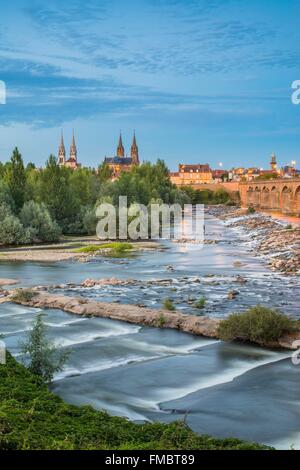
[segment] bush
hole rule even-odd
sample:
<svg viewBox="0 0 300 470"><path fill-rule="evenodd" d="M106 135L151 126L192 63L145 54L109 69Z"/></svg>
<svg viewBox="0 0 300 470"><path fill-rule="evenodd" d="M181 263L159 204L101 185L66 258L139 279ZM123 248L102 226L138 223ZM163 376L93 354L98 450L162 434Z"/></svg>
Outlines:
<svg viewBox="0 0 300 470"><path fill-rule="evenodd" d="M222 188L218 188L214 193L213 195L212 202L215 204L222 204L227 202L230 198L229 194L226 190Z"/></svg>
<svg viewBox="0 0 300 470"><path fill-rule="evenodd" d="M23 343L21 349L23 354L29 354L30 359L29 370L34 374L40 376L45 383L50 383L55 373L61 371L70 353L69 351L59 351L57 347L50 343L46 336L46 328L43 319L43 314L39 314L34 323L33 328L29 333L27 341Z"/></svg>
<svg viewBox="0 0 300 470"><path fill-rule="evenodd" d="M10 245L28 243L30 240L30 236L28 231L24 227L21 223L18 218L13 215L8 215L0 222L0 243L6 245Z"/></svg>
<svg viewBox="0 0 300 470"><path fill-rule="evenodd" d="M263 345L267 345L277 341L284 334L296 330L297 326L296 322L285 315L275 310L258 305L242 313L236 313L232 314L226 319L221 322L219 326L218 333L221 340L228 341L232 341L234 340L257 343Z"/></svg>
<svg viewBox="0 0 300 470"><path fill-rule="evenodd" d="M20 213L20 220L25 228L29 229L31 238L34 242L34 239L45 242L50 242L59 240L60 235L61 231L57 223L53 221L48 210L44 204L39 204L33 201L28 201L30 202L25 203Z"/></svg>
<svg viewBox="0 0 300 470"><path fill-rule="evenodd" d="M206 300L204 296L200 297L193 305L193 307L199 309L203 309L205 306Z"/></svg>
<svg viewBox="0 0 300 470"><path fill-rule="evenodd" d="M162 314L160 314L157 320L157 327L159 328L163 328L166 322L166 319L164 315Z"/></svg>
<svg viewBox="0 0 300 470"><path fill-rule="evenodd" d="M18 289L12 297L12 300L16 302L29 302L37 295L36 292L30 289Z"/></svg>
<svg viewBox="0 0 300 470"><path fill-rule="evenodd" d="M255 212L255 208L253 206L249 206L251 207L248 207L247 212L247 214L254 214Z"/></svg>
<svg viewBox="0 0 300 470"><path fill-rule="evenodd" d="M165 298L167 299L164 299L163 303L163 307L167 310L171 311L175 311L176 310L172 300L169 298Z"/></svg>

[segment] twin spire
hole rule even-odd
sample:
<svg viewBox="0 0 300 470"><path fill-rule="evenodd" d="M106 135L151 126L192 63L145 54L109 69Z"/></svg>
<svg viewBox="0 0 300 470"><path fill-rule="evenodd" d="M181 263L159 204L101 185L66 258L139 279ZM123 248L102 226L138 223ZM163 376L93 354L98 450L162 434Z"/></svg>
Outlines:
<svg viewBox="0 0 300 470"><path fill-rule="evenodd" d="M58 165L63 166L78 167L77 160L77 149L75 141L74 129L73 131L72 140L70 148L70 155L68 160L66 160L66 148L65 150L63 131L61 133L61 139L58 152ZM139 163L139 152L136 140L136 136L134 132L130 155L131 159L131 163L138 165ZM117 148L117 157L121 158L125 158L125 152L122 139L122 135L120 131L119 141Z"/></svg>
<svg viewBox="0 0 300 470"><path fill-rule="evenodd" d="M124 147L123 145L121 132L120 131L119 141L117 149L117 156L123 158L125 154Z"/></svg>
<svg viewBox="0 0 300 470"><path fill-rule="evenodd" d="M135 132L134 131L133 141L131 147L131 155L132 163L134 164L138 164L139 162L139 155ZM125 156L124 145L123 147L122 135L120 131L120 133L119 140L117 150L117 157L122 158Z"/></svg>
<svg viewBox="0 0 300 470"><path fill-rule="evenodd" d="M59 165L63 166L66 162L66 152L64 143L63 130L61 133L61 141L59 146L58 157L58 161ZM68 161L71 162L77 163L77 150L75 140L74 130L73 129L72 142L70 148L70 157Z"/></svg>

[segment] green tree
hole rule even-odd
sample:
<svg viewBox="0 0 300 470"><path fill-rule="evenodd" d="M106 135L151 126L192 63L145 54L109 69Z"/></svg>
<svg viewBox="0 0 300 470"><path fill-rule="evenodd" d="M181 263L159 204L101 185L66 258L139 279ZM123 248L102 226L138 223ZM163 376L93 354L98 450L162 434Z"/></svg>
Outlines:
<svg viewBox="0 0 300 470"><path fill-rule="evenodd" d="M5 204L11 208L12 210L14 207L14 202L10 192L10 190L7 183L2 179L0 179L0 204Z"/></svg>
<svg viewBox="0 0 300 470"><path fill-rule="evenodd" d="M70 354L70 350L61 351L50 342L47 338L47 332L45 324L43 320L43 314L38 314L32 329L29 333L28 338L21 346L22 353L30 356L29 370L33 373L40 376L45 383L50 383L54 376L54 374L61 371Z"/></svg>
<svg viewBox="0 0 300 470"><path fill-rule="evenodd" d="M7 167L5 173L4 178L9 187L12 198L13 198L16 210L19 211L23 205L25 198L26 175L23 160L21 155L17 147L16 147L13 152L10 163Z"/></svg>
<svg viewBox="0 0 300 470"><path fill-rule="evenodd" d="M60 167L57 163L55 156L51 155L46 163L46 167L42 173L39 197L40 201L45 203L50 212L51 215L57 222L65 233L68 232L69 224L77 220L80 210L80 202L70 184L70 178L73 172L72 170L64 167Z"/></svg>
<svg viewBox="0 0 300 470"><path fill-rule="evenodd" d="M37 239L40 241L56 241L60 238L61 231L57 223L53 221L48 210L44 204L39 204L33 201L30 201L25 203L20 213L20 220L24 227L29 229L31 234L32 238Z"/></svg>
<svg viewBox="0 0 300 470"><path fill-rule="evenodd" d="M98 166L98 177L100 182L104 182L109 180L110 179L112 175L112 171L106 163L102 163L102 164Z"/></svg>
<svg viewBox="0 0 300 470"><path fill-rule="evenodd" d="M30 240L29 233L25 230L23 226L17 217L12 214L6 213L6 214L3 220L1 220L0 229L0 243L7 245L19 244L28 243ZM3 205L1 210L2 210L4 214Z"/></svg>

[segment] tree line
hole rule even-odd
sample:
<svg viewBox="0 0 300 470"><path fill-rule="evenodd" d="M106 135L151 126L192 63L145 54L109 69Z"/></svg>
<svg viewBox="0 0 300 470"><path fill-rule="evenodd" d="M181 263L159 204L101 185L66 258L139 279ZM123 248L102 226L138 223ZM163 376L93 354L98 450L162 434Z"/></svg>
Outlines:
<svg viewBox="0 0 300 470"><path fill-rule="evenodd" d="M82 235L95 233L96 221L95 209L102 202L108 202L117 206L120 195L126 195L128 199L128 204L137 203L147 205L152 202L177 203L182 205L186 203L205 203L226 202L228 194L221 190L215 194L210 191L196 191L190 188L178 189L170 182L168 169L163 161L159 160L154 164L147 162L135 167L129 172L123 172L116 181L111 181L111 172L107 165L103 164L96 169L90 168L80 168L75 171L58 165L56 157L51 154L43 169L37 168L32 162L25 166L19 150L15 148L11 158L7 163L0 163L0 244L23 244L37 242L50 242L58 240L62 234Z"/></svg>

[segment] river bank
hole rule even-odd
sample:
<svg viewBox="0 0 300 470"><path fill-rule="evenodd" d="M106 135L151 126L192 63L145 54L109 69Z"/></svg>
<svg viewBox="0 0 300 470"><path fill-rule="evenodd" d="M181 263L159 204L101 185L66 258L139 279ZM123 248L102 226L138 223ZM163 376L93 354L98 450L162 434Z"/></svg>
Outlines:
<svg viewBox="0 0 300 470"><path fill-rule="evenodd" d="M262 257L271 270L280 272L286 275L300 275L300 226L287 224L283 221L261 213L248 214L246 209L222 206L212 206L207 209L207 213L222 220L225 226L239 230L239 234L244 236L244 242L248 244L249 250L253 255Z"/></svg>
<svg viewBox="0 0 300 470"><path fill-rule="evenodd" d="M111 416L100 410L95 410L91 407L78 407L67 403L51 392L40 380L8 354L7 361L0 369L0 397L2 409L0 425L0 450L104 450L165 449L179 449L226 450L230 449L241 450L248 450L269 449L269 447L236 439L218 439L205 435L196 434L182 422L178 422L170 424L154 423L136 424L123 418Z"/></svg>

